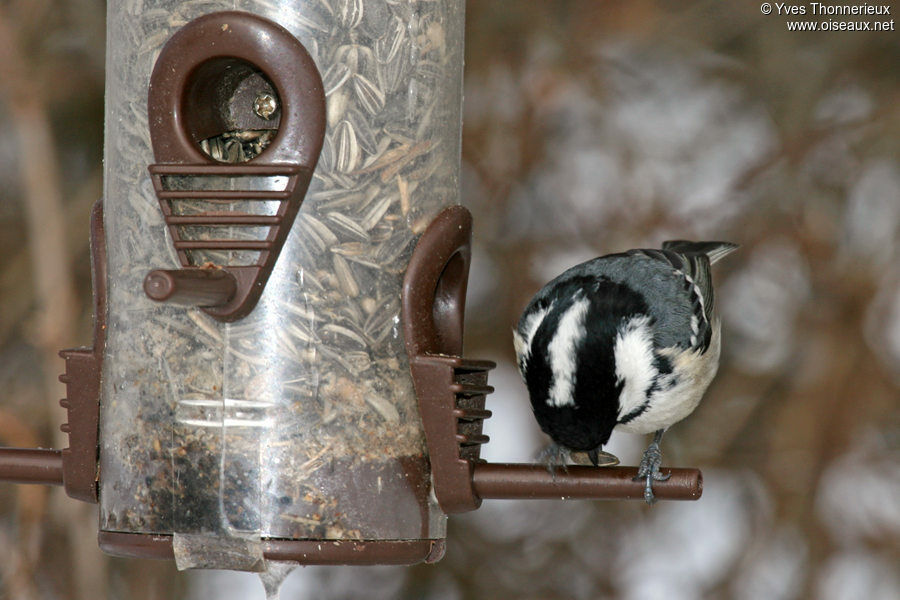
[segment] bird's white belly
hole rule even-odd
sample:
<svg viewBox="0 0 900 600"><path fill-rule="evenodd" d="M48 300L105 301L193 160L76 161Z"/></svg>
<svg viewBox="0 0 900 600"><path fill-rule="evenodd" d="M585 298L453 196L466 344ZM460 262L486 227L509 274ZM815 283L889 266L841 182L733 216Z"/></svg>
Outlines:
<svg viewBox="0 0 900 600"><path fill-rule="evenodd" d="M690 351L679 351L669 348L668 357L674 366L673 373L677 374L677 383L668 389L661 389L652 394L646 410L628 423L616 425L616 430L632 433L646 434L667 428L683 419L695 410L716 373L718 367L721 341L719 323L714 323L710 345L706 353L700 354Z"/></svg>

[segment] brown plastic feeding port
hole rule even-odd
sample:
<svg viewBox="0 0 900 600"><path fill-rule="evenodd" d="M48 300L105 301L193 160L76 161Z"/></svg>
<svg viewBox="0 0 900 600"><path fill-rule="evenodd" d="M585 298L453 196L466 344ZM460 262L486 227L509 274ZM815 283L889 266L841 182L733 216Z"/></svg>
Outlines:
<svg viewBox="0 0 900 600"><path fill-rule="evenodd" d="M492 415L485 407L486 396L494 390L487 383L488 373L496 364L488 361L461 358L465 293L470 259L471 216L465 208L457 206L444 210L431 224L417 243L404 280L402 304L404 334L430 458L435 495L446 514L475 510L484 498L535 498L643 499L644 482L633 480L637 473L636 467L601 467L571 466L552 474L542 464L495 464L480 460L480 446L490 440L482 432L483 420ZM702 477L698 469L665 469L661 472L672 475L668 480L654 482L654 493L658 499L695 500L702 494Z"/></svg>
<svg viewBox="0 0 900 600"><path fill-rule="evenodd" d="M200 307L220 321L234 321L247 315L258 301L303 200L322 147L325 128L325 99L320 75L304 46L281 26L248 13L228 11L210 14L192 21L177 32L164 47L152 72L148 104L155 163L148 168L181 268L154 270L143 283L148 296L157 301ZM203 142L222 134L255 135L267 141L246 161L211 155Z"/></svg>

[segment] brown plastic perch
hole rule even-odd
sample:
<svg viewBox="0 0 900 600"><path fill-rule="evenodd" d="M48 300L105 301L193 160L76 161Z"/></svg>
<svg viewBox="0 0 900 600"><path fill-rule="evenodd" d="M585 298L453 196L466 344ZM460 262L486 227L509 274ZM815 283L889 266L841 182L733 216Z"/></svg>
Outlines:
<svg viewBox="0 0 900 600"><path fill-rule="evenodd" d="M49 449L15 448L1 448L0 453L0 481L20 483L29 483L49 485L63 485L63 466L62 451Z"/></svg>
<svg viewBox="0 0 900 600"><path fill-rule="evenodd" d="M477 463L474 468L473 481L475 492L479 498L510 499L520 498L539 499L579 498L584 499L644 499L644 480L633 481L637 474L637 467L594 467L573 465L552 474L543 465L517 464ZM698 469L662 468L661 473L672 475L667 481L654 481L653 490L657 499L676 500L696 500L702 495L702 474Z"/></svg>

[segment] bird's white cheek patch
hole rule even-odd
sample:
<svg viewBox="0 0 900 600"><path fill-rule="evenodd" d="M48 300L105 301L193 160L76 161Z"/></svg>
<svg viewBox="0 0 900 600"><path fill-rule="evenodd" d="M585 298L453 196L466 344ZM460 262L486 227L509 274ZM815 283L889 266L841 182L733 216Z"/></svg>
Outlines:
<svg viewBox="0 0 900 600"><path fill-rule="evenodd" d="M657 374L654 362L652 332L650 326L650 317L640 316L631 318L620 330L615 340L614 354L617 382L623 385L619 398L619 406L618 419L640 408L647 401L647 392Z"/></svg>
<svg viewBox="0 0 900 600"><path fill-rule="evenodd" d="M631 422L617 426L620 431L644 434L667 428L688 416L696 408L714 377L718 366L721 340L719 321L714 320L710 346L706 353L701 353L697 350L684 350L676 348L664 348L659 352L673 363L676 385L658 390L650 397L648 409Z"/></svg>
<svg viewBox="0 0 900 600"><path fill-rule="evenodd" d="M577 349L584 336L584 323L590 300L586 298L580 298L575 301L561 317L555 334L548 345L548 354L553 380L547 401L550 406L561 407L573 404L574 400L573 396L575 383L575 374L577 366Z"/></svg>

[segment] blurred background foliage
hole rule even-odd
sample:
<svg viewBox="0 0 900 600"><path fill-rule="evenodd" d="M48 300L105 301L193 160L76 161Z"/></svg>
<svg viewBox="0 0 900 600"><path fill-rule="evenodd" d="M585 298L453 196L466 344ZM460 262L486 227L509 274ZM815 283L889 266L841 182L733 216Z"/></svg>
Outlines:
<svg viewBox="0 0 900 600"><path fill-rule="evenodd" d="M530 416L525 390L515 373L510 331L527 300L549 278L582 259L677 237L727 239L743 247L716 268L717 302L723 318L724 352L719 375L697 412L665 436L664 464L701 467L705 474L705 496L695 504L488 501L475 513L451 518L447 556L438 565L409 568L304 568L287 578L284 598L767 598L896 598L900 596L900 166L900 51L896 32L790 33L782 16L762 16L757 3L702 0L630 2L470 0L468 8L462 201L476 215L475 252L467 315L467 356L497 359L485 456L493 460L528 460L544 442ZM89 209L101 191L105 3L95 0L10 0L0 3L0 408L0 445L62 447L58 349L90 343ZM223 573L176 573L172 564L106 558L96 548L96 509L68 500L59 489L0 485L0 598L151 598L250 597L263 589L252 576ZM645 439L616 434L610 447L626 463L636 462Z"/></svg>

